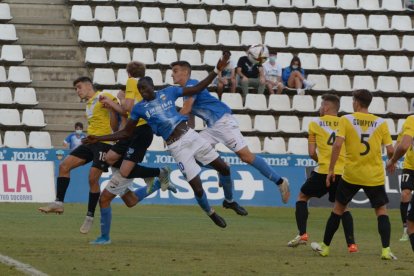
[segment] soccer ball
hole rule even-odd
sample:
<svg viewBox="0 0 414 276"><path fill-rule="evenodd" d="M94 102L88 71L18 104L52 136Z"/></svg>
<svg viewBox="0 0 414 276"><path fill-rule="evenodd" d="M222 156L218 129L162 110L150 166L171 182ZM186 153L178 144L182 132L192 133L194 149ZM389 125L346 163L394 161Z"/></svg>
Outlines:
<svg viewBox="0 0 414 276"><path fill-rule="evenodd" d="M261 44L255 44L251 46L250 47L247 52L247 55L250 61L254 64L262 64L266 61L269 56L269 51L267 47L265 45Z"/></svg>

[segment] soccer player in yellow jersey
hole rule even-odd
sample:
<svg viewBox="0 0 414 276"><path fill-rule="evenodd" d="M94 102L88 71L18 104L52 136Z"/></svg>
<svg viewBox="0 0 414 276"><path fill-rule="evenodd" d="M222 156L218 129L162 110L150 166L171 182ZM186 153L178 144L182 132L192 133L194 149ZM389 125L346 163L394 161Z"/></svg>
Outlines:
<svg viewBox="0 0 414 276"><path fill-rule="evenodd" d="M339 123L339 127L336 139L332 147L332 151L326 183L328 187L335 181L336 167L343 144L345 147L345 164L342 178L339 182L336 193L334 207L326 225L324 239L322 243L312 243L311 248L322 256L328 256L329 252L329 247L334 235L338 228L342 216L348 204L359 190L363 189L376 213L378 224L378 230L381 237L382 247L382 251L381 258L387 260L396 259L390 249L390 240L391 226L387 212L386 205L389 201L385 189L385 177L381 149L384 144L386 147L388 158L391 158L393 151L392 141L388 127L385 121L381 118L368 113L368 108L372 100L372 95L368 90L362 89L353 92L353 108L355 112L341 117Z"/></svg>
<svg viewBox="0 0 414 276"><path fill-rule="evenodd" d="M61 214L65 211L63 205L65 194L70 182L70 174L71 170L84 165L92 161L92 165L89 174L89 181L90 189L87 215L84 223L80 229L81 233L87 233L84 228L84 225L89 225L93 220L96 207L100 194L99 179L102 173L108 171L108 166L105 160L105 155L112 145L108 142L102 142L92 145L81 145L72 151L62 162L59 166L59 175L57 178L57 184L56 201L38 209L44 213L56 213ZM87 100L86 107L86 114L88 122L87 135L107 135L117 130L118 124L117 114L112 109L108 109L99 99L101 97L106 97L116 104L116 98L109 93L105 92L95 91L92 81L89 77L79 77L73 82L76 92L81 100Z"/></svg>
<svg viewBox="0 0 414 276"><path fill-rule="evenodd" d="M410 115L406 120L403 126L402 131L399 136L399 142L391 159L387 163L387 171L394 172L397 161L405 154L404 167L401 177L401 181L403 186L403 181L407 183L410 178L412 185L413 170L407 168L413 168L412 166L414 163L414 146L413 142L414 132L414 115ZM408 207L408 214L406 214L407 224L407 231L412 248L414 252L414 197L412 197ZM409 190L410 194L411 196L411 190Z"/></svg>
<svg viewBox="0 0 414 276"><path fill-rule="evenodd" d="M318 163L317 166L303 185L297 199L295 216L299 234L292 240L288 244L289 247L295 247L306 244L308 240L307 228L308 210L308 201L313 197L322 197L329 192L329 201L334 202L338 182L343 172L345 153L344 155L345 148L341 150L335 170L337 177L330 187L326 187L326 181L333 144L335 140L339 124L339 119L337 115L340 105L340 101L338 96L329 94L324 94L322 98L320 109L320 117L312 121L309 125L308 151L310 157ZM342 221L349 253L357 252L358 250L354 240L353 229L353 219L351 213L346 210L342 216Z"/></svg>

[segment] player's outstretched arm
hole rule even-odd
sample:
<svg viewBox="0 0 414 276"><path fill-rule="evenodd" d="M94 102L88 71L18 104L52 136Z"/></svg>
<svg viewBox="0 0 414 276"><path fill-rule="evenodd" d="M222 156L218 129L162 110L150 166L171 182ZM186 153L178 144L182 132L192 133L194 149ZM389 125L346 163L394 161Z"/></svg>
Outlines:
<svg viewBox="0 0 414 276"><path fill-rule="evenodd" d="M344 142L344 138L342 137L337 136L333 145L332 148L331 161L330 159L329 171L326 180L326 186L329 187L330 187L331 182L334 182L335 180L335 173L334 171L336 163L339 157L343 142Z"/></svg>
<svg viewBox="0 0 414 276"><path fill-rule="evenodd" d="M214 71L209 74L206 78L201 81L196 85L192 87L187 87L183 88L183 96L190 96L198 93L205 89L216 77L218 72L223 70L227 65L229 61L230 55L226 52L218 62Z"/></svg>
<svg viewBox="0 0 414 276"><path fill-rule="evenodd" d="M134 129L137 123L137 121L136 120L128 119L128 120L124 128L112 134L108 135L98 136L92 135L88 135L86 138L82 139L82 143L85 144L91 144L103 141L114 141L126 139L132 136L133 134Z"/></svg>

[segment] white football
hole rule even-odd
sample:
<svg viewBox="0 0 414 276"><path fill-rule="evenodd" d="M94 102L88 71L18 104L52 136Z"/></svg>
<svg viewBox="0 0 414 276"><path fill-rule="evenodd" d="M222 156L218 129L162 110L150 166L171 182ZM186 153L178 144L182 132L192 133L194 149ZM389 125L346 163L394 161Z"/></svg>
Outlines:
<svg viewBox="0 0 414 276"><path fill-rule="evenodd" d="M250 61L254 64L262 64L266 61L269 56L269 51L266 45L260 44L253 44L248 50L247 55Z"/></svg>

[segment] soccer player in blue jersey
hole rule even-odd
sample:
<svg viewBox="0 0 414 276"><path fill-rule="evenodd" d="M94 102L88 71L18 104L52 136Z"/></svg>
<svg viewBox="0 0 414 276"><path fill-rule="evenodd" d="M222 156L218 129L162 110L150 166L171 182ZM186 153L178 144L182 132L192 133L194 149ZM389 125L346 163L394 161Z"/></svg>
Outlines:
<svg viewBox="0 0 414 276"><path fill-rule="evenodd" d="M227 226L225 220L221 217L210 207L199 176L201 169L197 163L197 161L205 165L209 165L221 173L224 177L224 181L223 185L231 185L230 172L229 168L210 144L201 137L193 130L187 126L187 121L188 117L180 114L176 111L175 102L178 97L186 96L195 94L201 91L211 83L216 76L218 71L222 70L228 62L229 56L225 55L218 63L216 69L212 72L203 80L195 86L185 88L174 86L168 87L155 93L153 81L150 77L141 78L138 83L138 88L144 100L135 105L127 122L125 127L121 130L110 135L98 136L88 136L83 143L95 143L101 141L105 141L125 139L131 136L137 121L141 118L145 119L156 135L163 137L167 144L170 152L178 164L179 168L188 181L194 192L197 201L201 208L205 211L215 224L223 228Z"/></svg>
<svg viewBox="0 0 414 276"><path fill-rule="evenodd" d="M237 121L232 115L231 109L225 104L211 95L206 88L198 94L184 97L184 105L180 112L181 114L186 115L190 114L198 116L206 122L207 128L201 131L200 135L214 147L218 143L222 143L238 155L242 161L247 163L256 168L259 172L278 186L281 193L283 203L287 203L290 195L288 180L278 175L275 170L268 165L263 158L254 154L250 151L240 130ZM198 81L190 78L191 72L191 65L185 61L179 61L171 63L172 71L172 76L174 83L184 87L191 87L197 85Z"/></svg>

